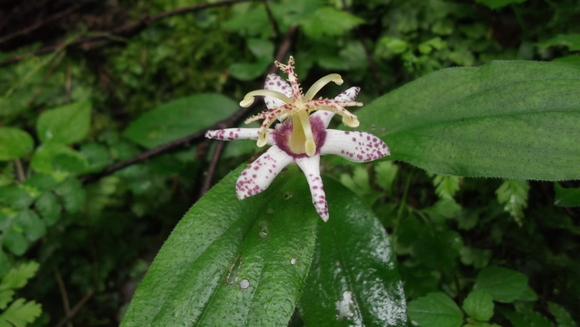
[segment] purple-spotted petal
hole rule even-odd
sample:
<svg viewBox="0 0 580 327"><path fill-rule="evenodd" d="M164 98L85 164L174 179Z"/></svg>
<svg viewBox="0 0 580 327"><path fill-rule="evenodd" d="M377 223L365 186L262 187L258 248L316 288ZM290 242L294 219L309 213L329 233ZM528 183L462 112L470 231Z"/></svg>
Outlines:
<svg viewBox="0 0 580 327"><path fill-rule="evenodd" d="M240 139L258 140L258 128L230 128L228 129L214 130L210 130L206 132L205 136L206 138L219 140L228 141ZM273 145L275 141L269 138L267 144L269 145ZM272 133L273 129L270 129L268 131Z"/></svg>
<svg viewBox="0 0 580 327"><path fill-rule="evenodd" d="M276 146L272 146L263 154L243 171L239 177L236 184L236 195L240 200L259 193L263 191L269 186L284 167L293 162L293 158Z"/></svg>
<svg viewBox="0 0 580 327"><path fill-rule="evenodd" d="M352 87L338 94L334 99L335 100L343 102L349 102L354 101L356 97L360 91L360 87ZM333 112L324 110L320 110L313 113L312 116L316 116L320 117L323 121L327 128L335 113Z"/></svg>
<svg viewBox="0 0 580 327"><path fill-rule="evenodd" d="M297 164L305 174L310 188L313 204L320 217L326 222L329 218L328 208L320 172L320 155L314 155L316 156L295 159Z"/></svg>
<svg viewBox="0 0 580 327"><path fill-rule="evenodd" d="M292 98L292 91L290 86L283 78L278 75L274 74L269 74L266 78L264 86L264 89L269 90L275 91L283 94L289 98ZM285 104L282 100L269 96L265 96L264 99L267 108L272 109L276 108Z"/></svg>
<svg viewBox="0 0 580 327"><path fill-rule="evenodd" d="M328 154L334 154L339 155L353 162L366 162L381 158L390 154L388 146L379 138L369 133L353 131L344 131L329 129L328 128L326 141L320 149L320 153L323 155Z"/></svg>

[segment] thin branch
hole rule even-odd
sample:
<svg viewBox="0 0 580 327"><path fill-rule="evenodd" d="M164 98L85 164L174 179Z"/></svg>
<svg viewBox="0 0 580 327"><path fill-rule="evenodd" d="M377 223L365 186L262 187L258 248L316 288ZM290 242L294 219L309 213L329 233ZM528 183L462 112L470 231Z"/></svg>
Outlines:
<svg viewBox="0 0 580 327"><path fill-rule="evenodd" d="M173 16L209 8L245 2L256 1L258 0L225 0L213 3L204 3L177 9L157 14L153 16L143 15L140 20L128 23L120 27L104 33L99 34L78 39L65 46L68 48L76 47L86 51L97 47L101 47L115 41L115 37L130 37L137 34L157 21ZM53 52L61 48L64 43L60 43L52 46L45 47L27 54L17 55L1 62L0 67L7 66L20 61L28 57L35 55L39 55Z"/></svg>
<svg viewBox="0 0 580 327"><path fill-rule="evenodd" d="M75 305L70 312L70 314L68 314L55 326L57 327L61 327L71 319L75 316L78 311L90 298L94 293L95 291L94 289L90 289L80 301Z"/></svg>
<svg viewBox="0 0 580 327"><path fill-rule="evenodd" d="M4 37L0 38L0 43L3 43L23 34L27 34L41 27L46 24L59 19L73 12L86 3L77 3L77 4L63 11L48 18L49 19L42 20L21 30L15 32Z"/></svg>
<svg viewBox="0 0 580 327"><path fill-rule="evenodd" d="M216 146L212 155L206 175L200 191L200 197L204 195L211 188L212 184L213 176L214 176L217 165L219 162L225 146L225 141L217 141Z"/></svg>
<svg viewBox="0 0 580 327"><path fill-rule="evenodd" d="M277 54L276 52L275 60L280 62L284 61L293 43L294 36L297 31L297 26L291 26L288 30L282 43L279 48ZM268 70L268 74L272 74L276 73L279 69L275 65L271 65L270 69Z"/></svg>
<svg viewBox="0 0 580 327"><path fill-rule="evenodd" d="M65 316L68 317L71 315L70 305L69 302L65 286L61 276L57 268L54 268L55 276L58 285L62 300L64 309L65 311ZM68 327L72 327L72 325L69 321L67 324Z"/></svg>
<svg viewBox="0 0 580 327"><path fill-rule="evenodd" d="M266 11L269 21L274 33L274 37L278 37L279 34L280 36L280 31L277 22L274 17L270 7L267 2L266 0L262 0L262 2Z"/></svg>

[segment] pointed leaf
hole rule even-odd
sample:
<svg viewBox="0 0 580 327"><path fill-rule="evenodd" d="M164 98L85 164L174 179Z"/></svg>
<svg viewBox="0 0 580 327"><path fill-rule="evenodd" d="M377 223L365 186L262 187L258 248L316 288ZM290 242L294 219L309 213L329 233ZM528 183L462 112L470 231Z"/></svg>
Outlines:
<svg viewBox="0 0 580 327"><path fill-rule="evenodd" d="M389 145L392 154L388 159L405 161L435 173L471 177L501 177L521 179L554 180L580 179L580 170L576 169L580 158L580 126L577 122L580 116L580 66L554 63L506 61L495 62L476 68L452 68L442 70L419 79L378 99L356 114L361 122L360 130L369 131L375 126L378 135Z"/></svg>
<svg viewBox="0 0 580 327"><path fill-rule="evenodd" d="M474 319L481 321L486 321L490 319L493 315L493 311L494 307L493 300L491 296L487 291L483 289L471 291L463 303L463 308L468 315Z"/></svg>
<svg viewBox="0 0 580 327"><path fill-rule="evenodd" d="M580 206L580 188L566 188L562 187L559 183L554 183L555 195L555 205L562 206Z"/></svg>
<svg viewBox="0 0 580 327"><path fill-rule="evenodd" d="M527 277L518 271L500 267L490 266L483 269L478 275L474 286L474 290L483 289L487 291L492 297L496 301L507 303L511 302L516 299L527 290Z"/></svg>
<svg viewBox="0 0 580 327"><path fill-rule="evenodd" d="M324 183L329 205L330 220L326 223L320 222L316 251L301 300L301 309L303 318L307 326L406 326L406 309L405 298L400 277L395 267L395 258L392 252L386 232L372 211L365 204L339 183L333 180L326 179Z"/></svg>
<svg viewBox="0 0 580 327"><path fill-rule="evenodd" d="M294 167L278 176L272 185L265 191L255 196L239 201L235 195L235 182L244 167L240 167L225 178L192 207L177 226L157 256L136 293L121 326L175 326L188 325L211 326L286 326L293 312L306 276L314 250L317 223L320 219L312 206L305 178Z"/></svg>
<svg viewBox="0 0 580 327"><path fill-rule="evenodd" d="M153 148L165 143L184 137L208 127L217 122L228 117L239 108L238 104L234 101L220 94L199 94L189 97L183 98L161 105L139 117L138 119L131 123L125 131L124 136L141 145L148 148Z"/></svg>
<svg viewBox="0 0 580 327"><path fill-rule="evenodd" d="M458 327L463 325L463 314L455 302L445 294L440 292L436 292L427 294L427 295L416 300L411 301L408 306L408 311L409 317L413 323L415 323L422 327L440 327L444 326L449 327Z"/></svg>
<svg viewBox="0 0 580 327"><path fill-rule="evenodd" d="M88 101L79 101L43 112L38 119L37 124L37 133L42 143L53 142L55 143L66 144L74 143L82 140L89 132L91 119L91 110L92 104Z"/></svg>
<svg viewBox="0 0 580 327"><path fill-rule="evenodd" d="M0 127L0 161L5 161L14 159L22 157L32 152L34 146L34 142L31 136L26 132L22 130L17 128L5 127Z"/></svg>

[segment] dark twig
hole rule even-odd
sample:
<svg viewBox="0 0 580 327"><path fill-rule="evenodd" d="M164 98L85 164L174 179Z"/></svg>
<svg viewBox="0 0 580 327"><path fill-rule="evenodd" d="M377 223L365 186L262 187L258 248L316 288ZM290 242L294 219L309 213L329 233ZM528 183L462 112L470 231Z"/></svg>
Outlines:
<svg viewBox="0 0 580 327"><path fill-rule="evenodd" d="M209 163L209 166L200 191L200 197L204 195L211 188L212 184L213 176L214 176L217 165L218 164L224 149L225 145L225 141L217 141L213 152L212 157Z"/></svg>
<svg viewBox="0 0 580 327"><path fill-rule="evenodd" d="M0 43L8 41L20 35L27 34L41 27L46 24L59 19L73 12L81 7L85 3L77 3L77 4L67 9L44 20L42 20L21 30L19 30L13 33L0 38Z"/></svg>
<svg viewBox="0 0 580 327"><path fill-rule="evenodd" d="M137 163L143 162L151 158L156 156L188 147L193 143L203 139L207 131L210 130L221 129L236 125L238 122L252 110L254 106L251 106L247 108L242 108L229 117L217 123L206 129L194 133L185 137L162 145L158 147L141 153L124 161L119 162L109 166L101 172L94 174L84 176L80 178L81 182L86 183L90 183L124 168Z"/></svg>
<svg viewBox="0 0 580 327"><path fill-rule="evenodd" d="M378 70L372 53L364 37L359 28L357 28L356 31L357 36L359 39L365 50L369 64L373 77L375 81L376 89L376 95L379 96L383 94L383 89Z"/></svg>
<svg viewBox="0 0 580 327"><path fill-rule="evenodd" d="M295 34L297 30L297 26L291 26L288 30L282 43L279 48L277 54L276 52L275 60L280 62L284 61L284 60L290 49L293 43L293 39ZM271 65L270 69L268 70L268 74L273 74L275 73L279 70L275 65Z"/></svg>
<svg viewBox="0 0 580 327"><path fill-rule="evenodd" d="M66 46L68 48L75 47L80 48L86 51L97 47L101 47L114 41L120 37L130 37L135 35L154 23L160 20L177 15L214 7L258 0L224 0L213 3L204 3L177 9L157 14L153 16L143 15L140 20L128 23L120 27L104 33L77 39ZM45 47L27 54L19 55L10 58L0 62L0 67L6 66L20 61L27 57L34 55L39 55L54 52L61 48L64 43L51 46Z"/></svg>
<svg viewBox="0 0 580 327"><path fill-rule="evenodd" d="M68 314L55 326L57 327L61 327L71 319L75 316L78 311L90 298L94 293L95 289L90 289L85 295L72 309L69 314Z"/></svg>
<svg viewBox="0 0 580 327"><path fill-rule="evenodd" d="M71 315L71 312L68 298L65 286L61 276L57 268L54 269L55 273L55 276L61 295L65 312L65 316L67 316L67 317ZM72 327L72 323L68 322L68 327Z"/></svg>
<svg viewBox="0 0 580 327"><path fill-rule="evenodd" d="M280 34L279 28L277 22L274 17L270 7L269 6L266 0L262 0L262 2L266 11L269 21L274 33L274 37L278 37Z"/></svg>

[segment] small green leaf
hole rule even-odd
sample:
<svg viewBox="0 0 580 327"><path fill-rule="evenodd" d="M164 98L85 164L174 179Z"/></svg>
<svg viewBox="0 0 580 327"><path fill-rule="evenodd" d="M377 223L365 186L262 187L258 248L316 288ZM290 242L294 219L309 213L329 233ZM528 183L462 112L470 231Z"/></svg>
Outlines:
<svg viewBox="0 0 580 327"><path fill-rule="evenodd" d="M396 176L398 172L399 167L391 161L383 161L375 164L374 165L376 176L376 183L384 189L386 190L388 195L392 195L392 186Z"/></svg>
<svg viewBox="0 0 580 327"><path fill-rule="evenodd" d="M478 275L474 286L474 290L482 289L487 291L492 297L496 301L507 303L511 302L518 298L527 288L527 277L519 272L510 269L499 267L491 266L483 269Z"/></svg>
<svg viewBox="0 0 580 327"><path fill-rule="evenodd" d="M417 324L422 327L440 327L444 326L449 327L460 327L463 323L463 313L454 301L445 294L440 292L434 292L408 303L408 315L412 322Z"/></svg>
<svg viewBox="0 0 580 327"><path fill-rule="evenodd" d="M505 205L503 209L513 217L520 223L524 215L522 210L527 207L528 192L530 187L528 182L524 180L506 180L496 191L498 202Z"/></svg>
<svg viewBox="0 0 580 327"><path fill-rule="evenodd" d="M580 158L580 126L577 122L580 111L580 66L557 63L518 61L501 61L488 64L475 68L454 68L444 69L421 78L381 97L357 112L360 123L358 130L372 132L388 144L391 150L390 160L401 160L438 174L471 177L497 177L517 179L558 180L571 180L580 179L580 170L576 168Z"/></svg>
<svg viewBox="0 0 580 327"><path fill-rule="evenodd" d="M558 182L554 183L555 197L555 205L560 206L580 206L580 188L563 188Z"/></svg>
<svg viewBox="0 0 580 327"><path fill-rule="evenodd" d="M56 108L44 111L39 117L36 126L38 135L42 143L46 143L51 142L63 144L71 144L82 140L89 132L91 120L91 110L92 104L87 101L79 101Z"/></svg>
<svg viewBox="0 0 580 327"><path fill-rule="evenodd" d="M20 187L13 185L8 185L0 188L0 204L2 204L13 209L18 210L24 209L30 206L34 199L32 195L24 187Z"/></svg>
<svg viewBox="0 0 580 327"><path fill-rule="evenodd" d="M74 173L82 171L88 167L88 164L85 158L77 152L73 154L69 153L61 153L57 154L52 158L51 163L54 169L58 171L63 172Z"/></svg>
<svg viewBox="0 0 580 327"><path fill-rule="evenodd" d="M314 38L320 38L325 35L332 36L342 35L356 26L365 22L362 19L347 12L331 7L326 6L318 9L311 15L298 22L307 36Z"/></svg>
<svg viewBox="0 0 580 327"><path fill-rule="evenodd" d="M125 131L124 136L137 143L147 148L153 148L165 143L184 137L208 127L217 122L228 117L239 108L238 104L232 100L220 94L198 94L193 96L172 101L168 103L161 105L139 117L138 119L131 123Z"/></svg>
<svg viewBox="0 0 580 327"><path fill-rule="evenodd" d="M446 198L452 198L459 189L460 187L461 177L457 176L436 175L433 180L433 183L436 188L435 192L441 199Z"/></svg>
<svg viewBox="0 0 580 327"><path fill-rule="evenodd" d="M62 207L57 198L52 192L45 192L36 200L35 204L35 208L38 213L42 218L44 222L47 226L51 226L60 218L61 214Z"/></svg>
<svg viewBox="0 0 580 327"><path fill-rule="evenodd" d="M57 169L62 169L60 175L66 176L67 165L69 166L70 161L73 162L72 166L78 168L79 166L86 167L88 166L85 158L78 152L63 144L50 142L52 143L44 144L37 148L32 158L31 163L32 168L37 172L48 173L52 173Z"/></svg>
<svg viewBox="0 0 580 327"><path fill-rule="evenodd" d="M70 213L75 213L79 211L84 205L86 201L86 192L83 188L81 183L77 179L73 177L69 177L55 188L55 193L63 198L64 204L65 209Z"/></svg>
<svg viewBox="0 0 580 327"><path fill-rule="evenodd" d="M89 142L82 144L80 149L80 153L86 160L89 166L82 172L97 172L101 170L111 163L111 158L108 149L103 145L96 143Z"/></svg>
<svg viewBox="0 0 580 327"><path fill-rule="evenodd" d="M30 278L34 277L39 267L39 264L33 261L21 264L20 266L9 271L7 275L3 277L2 281L0 284L0 290L11 289L18 289L24 287L27 283Z"/></svg>
<svg viewBox="0 0 580 327"><path fill-rule="evenodd" d="M9 289L3 289L5 290L0 290L0 309L3 310L7 307L8 303L10 303L13 299L13 297L15 293L13 290Z"/></svg>
<svg viewBox="0 0 580 327"><path fill-rule="evenodd" d="M571 51L580 51L580 34L559 34L559 35L541 43L537 44L540 47L559 46L563 46L567 47Z"/></svg>
<svg viewBox="0 0 580 327"><path fill-rule="evenodd" d="M44 223L38 216L34 211L27 209L18 213L14 220L13 224L17 224L19 228L22 228L23 232L27 236L28 240L32 242L37 240L42 237L46 234L46 227Z"/></svg>
<svg viewBox="0 0 580 327"><path fill-rule="evenodd" d="M4 324L9 323L8 326L21 327L25 327L28 323L32 323L42 312L42 306L34 301L25 302L25 300L21 298L13 302L0 316L0 324Z"/></svg>
<svg viewBox="0 0 580 327"><path fill-rule="evenodd" d="M558 327L573 327L577 326L572 318L570 314L565 308L558 304L553 302L548 302L548 307L550 311L555 318Z"/></svg>
<svg viewBox="0 0 580 327"><path fill-rule="evenodd" d="M31 177L27 179L21 184L28 192L37 196L41 193L53 189L57 185L58 181L55 180L53 176L49 174L39 173L40 174L35 174Z"/></svg>
<svg viewBox="0 0 580 327"><path fill-rule="evenodd" d="M28 247L29 243L27 239L24 235L22 230L14 225L12 225L4 230L2 230L3 234L3 244L15 255L19 256L25 253Z"/></svg>
<svg viewBox="0 0 580 327"><path fill-rule="evenodd" d="M230 66L229 68L231 75L238 79L246 81L254 79L264 73L271 63L273 59L274 49L273 43L267 40L259 39L248 39L248 47L257 59L257 62L253 63L236 63Z"/></svg>
<svg viewBox="0 0 580 327"><path fill-rule="evenodd" d="M324 179L328 199L330 218L328 222L320 222L316 250L306 284L301 299L301 310L303 319L307 326L327 326L348 325L361 321L367 326L402 326L406 323L405 304L405 297L399 275L395 267L395 259L390 246L388 236L373 212L350 192L335 181Z"/></svg>
<svg viewBox="0 0 580 327"><path fill-rule="evenodd" d="M493 315L493 311L494 307L493 300L491 296L486 290L482 289L471 291L463 303L463 308L468 315L474 319L481 321L488 321Z"/></svg>
<svg viewBox="0 0 580 327"><path fill-rule="evenodd" d="M476 2L481 3L492 9L497 9L501 8L510 4L522 3L526 1L527 0L476 0Z"/></svg>
<svg viewBox="0 0 580 327"><path fill-rule="evenodd" d="M20 158L27 155L32 152L34 145L34 141L32 137L26 132L22 130L17 128L5 127L0 127L0 161L6 161L14 159Z"/></svg>
<svg viewBox="0 0 580 327"><path fill-rule="evenodd" d="M136 292L121 326L170 326L189 325L212 326L286 326L296 306L314 252L317 224L320 219L312 206L308 185L296 167L289 167L288 171L277 176L273 183L266 191L241 201L235 197L235 184L243 165L226 177L193 206L180 222L162 248Z"/></svg>

